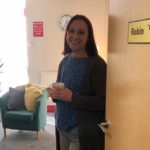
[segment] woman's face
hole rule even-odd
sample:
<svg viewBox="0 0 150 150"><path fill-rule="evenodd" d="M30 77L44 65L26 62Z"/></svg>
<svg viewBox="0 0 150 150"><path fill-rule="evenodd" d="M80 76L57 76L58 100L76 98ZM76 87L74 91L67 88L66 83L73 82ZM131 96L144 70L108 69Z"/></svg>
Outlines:
<svg viewBox="0 0 150 150"><path fill-rule="evenodd" d="M72 50L75 53L86 52L85 49L86 44L88 39L88 28L86 23L82 20L74 20L71 24L68 31L67 32L66 40L68 45Z"/></svg>

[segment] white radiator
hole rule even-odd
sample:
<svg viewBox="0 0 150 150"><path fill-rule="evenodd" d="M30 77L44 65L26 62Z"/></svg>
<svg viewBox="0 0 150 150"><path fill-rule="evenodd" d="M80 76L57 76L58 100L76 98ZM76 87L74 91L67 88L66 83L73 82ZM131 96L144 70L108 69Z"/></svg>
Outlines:
<svg viewBox="0 0 150 150"><path fill-rule="evenodd" d="M57 76L57 72L41 72L41 86L45 88L46 88L54 82L56 82Z"/></svg>

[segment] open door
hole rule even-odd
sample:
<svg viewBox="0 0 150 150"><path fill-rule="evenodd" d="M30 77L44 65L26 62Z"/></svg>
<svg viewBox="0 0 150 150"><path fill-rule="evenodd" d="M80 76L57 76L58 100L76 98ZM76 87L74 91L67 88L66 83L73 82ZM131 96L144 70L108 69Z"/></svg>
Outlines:
<svg viewBox="0 0 150 150"><path fill-rule="evenodd" d="M150 44L128 44L127 40L128 28L128 22L131 21L147 18L150 13L149 5L150 7L150 1L146 0L109 0L109 29L108 52L108 60L107 83L107 99L106 118L110 128L108 128L107 124L101 124L105 132L105 150L146 150L150 149L150 85Z"/></svg>

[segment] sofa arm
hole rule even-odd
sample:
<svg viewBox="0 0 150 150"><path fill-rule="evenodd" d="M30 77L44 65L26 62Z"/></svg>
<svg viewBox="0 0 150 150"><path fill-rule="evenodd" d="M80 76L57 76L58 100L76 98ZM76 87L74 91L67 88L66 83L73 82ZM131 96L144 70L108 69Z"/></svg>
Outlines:
<svg viewBox="0 0 150 150"><path fill-rule="evenodd" d="M0 101L1 111L6 111L7 109L7 105L9 96L9 92L7 92L0 97Z"/></svg>
<svg viewBox="0 0 150 150"><path fill-rule="evenodd" d="M43 90L41 96L38 97L35 107L35 112L34 110L36 123L38 125L38 129L44 128L42 127L46 125L47 110L47 94L46 90Z"/></svg>
<svg viewBox="0 0 150 150"><path fill-rule="evenodd" d="M5 118L4 120L6 109L7 111L7 105L9 96L9 92L7 92L1 96L0 99L1 112L2 122L3 127L5 127Z"/></svg>

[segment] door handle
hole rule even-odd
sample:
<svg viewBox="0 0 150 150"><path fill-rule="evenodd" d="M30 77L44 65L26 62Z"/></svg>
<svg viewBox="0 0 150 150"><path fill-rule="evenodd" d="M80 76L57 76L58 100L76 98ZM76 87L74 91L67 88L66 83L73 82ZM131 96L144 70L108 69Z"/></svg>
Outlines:
<svg viewBox="0 0 150 150"><path fill-rule="evenodd" d="M103 122L98 124L98 125L105 134L110 126L110 121L106 122Z"/></svg>

